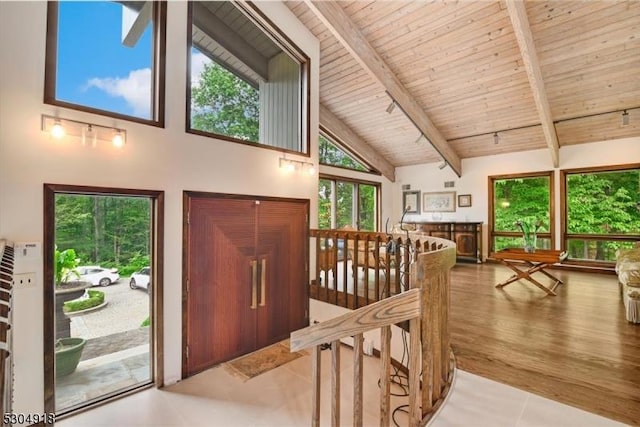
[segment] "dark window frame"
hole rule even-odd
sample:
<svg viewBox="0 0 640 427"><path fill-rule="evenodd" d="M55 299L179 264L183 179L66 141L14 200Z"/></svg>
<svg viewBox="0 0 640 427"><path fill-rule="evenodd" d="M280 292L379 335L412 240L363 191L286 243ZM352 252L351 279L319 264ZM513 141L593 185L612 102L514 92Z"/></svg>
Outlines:
<svg viewBox="0 0 640 427"><path fill-rule="evenodd" d="M44 98L44 103L69 109L91 113L114 118L163 128L165 124L165 77L166 55L166 28L167 0L153 1L153 12L154 32L152 40L153 45L152 84L151 90L153 103L151 107L152 119L146 119L65 101L56 99L57 58L58 42L57 38L58 30L58 21L59 1L49 1L47 7L47 19L45 65Z"/></svg>
<svg viewBox="0 0 640 427"><path fill-rule="evenodd" d="M495 229L495 222L494 189L495 181L501 180L545 177L549 177L549 231L544 233L538 233L538 237L542 239L550 239L550 248L555 248L555 176L554 171L541 171L537 172L521 173L516 174L494 175L488 177L488 245L489 258L495 253L495 237L521 237L522 233L519 232L499 231Z"/></svg>
<svg viewBox="0 0 640 427"><path fill-rule="evenodd" d="M334 189L337 185L337 182L344 182L354 184L356 190L355 199L359 201L360 194L359 191L359 185L368 185L376 187L376 208L374 224L375 224L375 230L373 231L379 232L381 228L381 183L373 181L363 180L355 178L352 178L320 173L318 183L322 180L334 181ZM359 211L353 213L357 219L356 224L358 229L360 229L359 218L360 218ZM333 199L335 195L335 191L332 195ZM359 208L359 202L358 204L358 210Z"/></svg>
<svg viewBox="0 0 640 427"><path fill-rule="evenodd" d="M187 66L185 115L185 132L214 139L241 144L261 149L265 149L284 153L288 153L311 158L310 142L311 138L310 121L310 75L311 69L309 56L301 49L253 3L239 3L231 0L249 19L281 48L300 63L300 121L301 131L300 150L293 150L240 139L225 135L193 129L191 125L191 64L192 60L191 51L192 46L193 2L189 1L188 5L187 20Z"/></svg>
<svg viewBox="0 0 640 427"><path fill-rule="evenodd" d="M71 408L60 415L73 414L88 408L100 406L113 400L115 396L124 396L132 392L153 387L160 388L164 386L165 377L164 368L164 281L164 191L152 190L43 183L43 282L54 284L55 211L55 195L62 194L138 197L151 199L151 241L153 242L150 255L153 281L152 304L150 315L151 322L150 345L154 356L150 361L152 368L151 383L119 393L106 395L98 400L80 408ZM55 360L52 356L55 350L55 325L51 319L55 319L54 286L43 286L43 298L44 400L44 412L55 413Z"/></svg>
<svg viewBox="0 0 640 427"><path fill-rule="evenodd" d="M561 234L562 250L567 250L568 246L568 241L572 239L579 239L599 241L610 241L633 242L640 241L640 233L636 234L598 234L568 233L568 226L567 180L570 175L589 173L615 172L640 169L640 163L632 163L618 165L564 169L560 170L560 204L561 226ZM611 261L593 260L580 260L568 258L564 263L579 266L585 266L599 268L611 269L615 263Z"/></svg>

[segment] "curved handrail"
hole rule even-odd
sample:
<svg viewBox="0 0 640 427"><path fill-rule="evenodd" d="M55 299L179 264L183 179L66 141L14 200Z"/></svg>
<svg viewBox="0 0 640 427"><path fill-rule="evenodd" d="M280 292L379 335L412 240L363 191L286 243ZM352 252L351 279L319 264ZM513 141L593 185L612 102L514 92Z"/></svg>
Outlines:
<svg viewBox="0 0 640 427"><path fill-rule="evenodd" d="M340 339L354 336L354 425L362 425L363 367L363 333L377 328L381 329L380 416L381 425L390 425L390 383L391 325L409 320L410 345L408 370L409 374L409 425L414 426L422 425L433 415L448 393L453 377L453 369L448 327L450 271L456 260L455 243L443 240L437 249L419 254L410 266L411 286L410 290L374 303L325 322L291 333L291 351L312 348L313 394L312 426L318 426L320 414L320 345L330 341L332 354L332 403L332 425L339 425L340 415Z"/></svg>

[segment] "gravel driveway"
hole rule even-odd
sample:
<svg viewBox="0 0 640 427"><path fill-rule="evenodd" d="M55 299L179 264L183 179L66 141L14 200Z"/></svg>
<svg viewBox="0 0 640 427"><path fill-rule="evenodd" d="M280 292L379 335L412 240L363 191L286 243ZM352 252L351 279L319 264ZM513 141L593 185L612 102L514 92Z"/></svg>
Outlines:
<svg viewBox="0 0 640 427"><path fill-rule="evenodd" d="M149 295L143 289L129 289L129 277L121 277L119 281L107 287L94 287L90 289L103 291L105 295L105 301L109 303L102 309L88 313L71 317L71 336L76 336L88 339L126 331L139 328L141 324L149 315Z"/></svg>

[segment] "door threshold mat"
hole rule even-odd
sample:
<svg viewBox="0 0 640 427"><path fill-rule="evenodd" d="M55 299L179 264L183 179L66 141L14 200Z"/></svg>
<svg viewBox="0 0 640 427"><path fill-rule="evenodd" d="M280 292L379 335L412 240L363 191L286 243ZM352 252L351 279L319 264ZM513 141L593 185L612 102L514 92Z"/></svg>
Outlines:
<svg viewBox="0 0 640 427"><path fill-rule="evenodd" d="M240 357L225 363L224 366L227 371L245 381L283 365L305 355L305 352L290 352L289 340L285 340Z"/></svg>

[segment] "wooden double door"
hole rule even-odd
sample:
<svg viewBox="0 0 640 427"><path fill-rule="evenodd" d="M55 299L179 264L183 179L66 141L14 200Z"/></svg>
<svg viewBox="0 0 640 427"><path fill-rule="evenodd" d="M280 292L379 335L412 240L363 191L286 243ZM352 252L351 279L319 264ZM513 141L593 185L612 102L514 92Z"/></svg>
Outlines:
<svg viewBox="0 0 640 427"><path fill-rule="evenodd" d="M185 196L187 237L185 262L186 272L186 316L186 333L183 376L189 376L212 366L287 338L292 331L308 325L308 222L309 200L261 198L187 192Z"/></svg>

